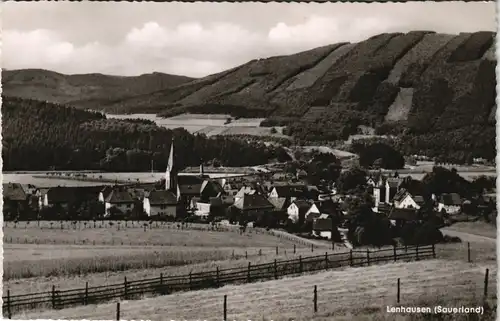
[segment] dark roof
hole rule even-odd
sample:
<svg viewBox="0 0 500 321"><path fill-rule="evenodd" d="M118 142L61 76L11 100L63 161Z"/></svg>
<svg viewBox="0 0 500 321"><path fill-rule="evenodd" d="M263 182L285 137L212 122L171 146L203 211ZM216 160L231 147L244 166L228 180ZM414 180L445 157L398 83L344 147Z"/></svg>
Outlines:
<svg viewBox="0 0 500 321"><path fill-rule="evenodd" d="M391 209L392 207L389 205L385 203L380 203L378 206L378 212L381 213L388 213Z"/></svg>
<svg viewBox="0 0 500 321"><path fill-rule="evenodd" d="M323 219L325 218L315 218L313 221L313 228L311 228L315 231L331 231L332 229L332 220L329 218Z"/></svg>
<svg viewBox="0 0 500 321"><path fill-rule="evenodd" d="M143 200L150 192L144 189L140 188L131 188L126 190L131 194L131 196L134 198L139 200Z"/></svg>
<svg viewBox="0 0 500 321"><path fill-rule="evenodd" d="M304 196L307 192L307 187L304 185L275 185L274 188L275 188L277 192L279 197L299 197Z"/></svg>
<svg viewBox="0 0 500 321"><path fill-rule="evenodd" d="M390 188L396 188L400 186L403 181L403 179L399 178L389 178L388 177L387 182Z"/></svg>
<svg viewBox="0 0 500 321"><path fill-rule="evenodd" d="M393 199L395 202L399 202L403 200L409 194L406 189L402 188L396 194Z"/></svg>
<svg viewBox="0 0 500 321"><path fill-rule="evenodd" d="M461 205L462 203L460 196L456 193L452 193L448 194L442 194L439 202L445 205Z"/></svg>
<svg viewBox="0 0 500 321"><path fill-rule="evenodd" d="M175 195L170 191L164 190L160 190L162 191L154 191L150 192L148 198L150 205L173 205L177 204L177 199Z"/></svg>
<svg viewBox="0 0 500 321"><path fill-rule="evenodd" d="M238 197L242 197L245 195L253 195L257 193L257 190L255 189L251 186L242 186L236 194L235 196Z"/></svg>
<svg viewBox="0 0 500 321"><path fill-rule="evenodd" d="M339 209L339 204L331 200L327 200L323 201L319 201L315 202L316 206L322 215L323 214L337 214Z"/></svg>
<svg viewBox="0 0 500 321"><path fill-rule="evenodd" d="M311 203L305 200L299 199L298 199L291 202L293 203L300 209L298 210L303 210L307 211L311 207Z"/></svg>
<svg viewBox="0 0 500 321"><path fill-rule="evenodd" d="M21 184L17 183L9 183L7 184L3 184L3 198L8 200L15 201L26 201L27 199L27 195L24 189Z"/></svg>
<svg viewBox="0 0 500 321"><path fill-rule="evenodd" d="M413 199L417 205L421 206L425 205L425 201L423 196L417 195L411 197L413 198Z"/></svg>
<svg viewBox="0 0 500 321"><path fill-rule="evenodd" d="M127 203L134 203L134 200L131 194L127 191L126 190L114 189L108 196L106 199L107 204L108 203L114 204Z"/></svg>
<svg viewBox="0 0 500 321"><path fill-rule="evenodd" d="M315 213L311 212L313 213L309 213L306 218L306 221L313 221L321 216L321 214L319 213Z"/></svg>
<svg viewBox="0 0 500 321"><path fill-rule="evenodd" d="M103 195L104 199L106 199L113 190L113 187L111 186L105 186L101 191L101 192Z"/></svg>
<svg viewBox="0 0 500 321"><path fill-rule="evenodd" d="M283 210L287 208L290 205L288 200L289 200L288 198L280 197L276 198L272 197L269 197L268 200L277 210Z"/></svg>
<svg viewBox="0 0 500 321"><path fill-rule="evenodd" d="M389 219L394 220L413 221L418 219L418 214L417 210L413 209L397 208L393 208L390 213L389 215Z"/></svg>
<svg viewBox="0 0 500 321"><path fill-rule="evenodd" d="M57 187L53 187L48 190L46 194L48 199L48 202L52 204L59 203L66 203L73 202L78 200L82 201L87 200L97 199L98 196L103 187L104 186L89 186L63 187L59 186Z"/></svg>
<svg viewBox="0 0 500 321"><path fill-rule="evenodd" d="M261 195L256 194L252 195L249 195L245 194L233 204L238 208L242 210L246 210L267 209L273 209L274 207L266 198Z"/></svg>

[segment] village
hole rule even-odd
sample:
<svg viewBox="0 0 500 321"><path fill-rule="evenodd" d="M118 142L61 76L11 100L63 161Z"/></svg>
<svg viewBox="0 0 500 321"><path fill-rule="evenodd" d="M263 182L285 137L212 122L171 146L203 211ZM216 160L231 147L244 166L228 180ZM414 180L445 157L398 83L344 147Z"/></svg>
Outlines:
<svg viewBox="0 0 500 321"><path fill-rule="evenodd" d="M341 174L339 181L313 185L307 182L307 173L299 168L295 174L285 173L264 173L239 177L211 178L204 172L204 164L200 165L198 175L184 175L179 172L179 164L175 163L174 146L172 142L169 161L164 180L154 183L115 184L96 186L39 188L29 184L8 183L3 185L4 215L6 221L36 221L115 220L172 221L210 224L214 228L221 225L239 225L242 231L247 227L257 227L279 229L305 237L339 242L350 248L356 245L394 243L394 238L411 234L424 234L404 242L428 244L443 241L438 229L455 221L466 220L472 217L494 221L495 200L491 196L479 194L462 195L444 190L438 195L425 187L422 181L413 179L409 176L400 177L397 172L390 176L383 175L379 172L368 172L356 167ZM441 169L442 175L453 175L453 171ZM360 236L360 229L365 231L365 236Z"/></svg>

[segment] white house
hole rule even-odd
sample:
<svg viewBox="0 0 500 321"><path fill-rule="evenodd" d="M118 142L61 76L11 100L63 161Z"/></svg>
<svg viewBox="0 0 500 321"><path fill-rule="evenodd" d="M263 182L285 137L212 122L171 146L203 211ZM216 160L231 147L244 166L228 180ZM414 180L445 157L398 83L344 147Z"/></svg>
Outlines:
<svg viewBox="0 0 500 321"><path fill-rule="evenodd" d="M105 215L108 216L111 214L111 208L115 208L123 213L128 213L126 212L132 211L135 201L130 193L126 190L117 188L112 191L105 200Z"/></svg>
<svg viewBox="0 0 500 321"><path fill-rule="evenodd" d="M170 217L175 218L177 214L177 209L178 201L176 196L173 192L165 190L161 190L159 191L150 191L149 195L145 196L143 202L143 206L144 210L148 216L157 216Z"/></svg>
<svg viewBox="0 0 500 321"><path fill-rule="evenodd" d="M394 207L397 208L408 208L419 209L423 206L425 202L423 197L419 195L415 195L415 196L412 195L404 189L401 189L396 195L394 198Z"/></svg>
<svg viewBox="0 0 500 321"><path fill-rule="evenodd" d="M448 194L442 194L439 200L438 206L438 210L440 213L443 209L445 210L447 214L456 214L460 212L462 207L462 203L461 199L459 195L455 193L452 193Z"/></svg>
<svg viewBox="0 0 500 321"><path fill-rule="evenodd" d="M331 200L328 200L324 201L317 201L311 204L305 214L305 220L314 220L315 218L319 218L322 215L336 215L340 213L339 210L338 204Z"/></svg>
<svg viewBox="0 0 500 321"><path fill-rule="evenodd" d="M257 192L257 190L250 186L242 186L239 191L235 194L234 198L235 202L236 202L242 199L244 195L255 195Z"/></svg>
<svg viewBox="0 0 500 321"><path fill-rule="evenodd" d="M301 219L305 219L305 215L307 211L310 207L310 203L304 200L295 200L288 206L287 211L288 217L292 222L296 223L300 221Z"/></svg>
<svg viewBox="0 0 500 321"><path fill-rule="evenodd" d="M308 192L307 186L303 185L290 185L286 184L288 185L276 185L272 188L270 194L269 192L269 197L274 198L289 198L292 202L297 199L303 198L303 197L307 196Z"/></svg>

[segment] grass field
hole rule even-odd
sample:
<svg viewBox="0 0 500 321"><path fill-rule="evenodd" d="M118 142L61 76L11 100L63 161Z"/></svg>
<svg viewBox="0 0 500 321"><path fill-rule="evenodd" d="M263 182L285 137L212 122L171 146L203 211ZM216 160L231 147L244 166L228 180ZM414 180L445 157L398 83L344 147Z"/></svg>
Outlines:
<svg viewBox="0 0 500 321"><path fill-rule="evenodd" d="M227 308L228 320L307 320L313 318L313 286L318 285L317 308L316 317L331 320L328 316L344 316L348 319L361 314L382 313L387 305L396 305L396 290L397 278L401 278L401 304L411 306L419 301L434 302L444 298L448 303L460 300L480 300L483 290L484 267L458 261L427 260L419 262L390 264L325 272L298 277L236 286L227 286L213 290L189 292L134 301L121 301L121 319L183 320L220 320L223 315L223 296L227 294ZM15 317L27 319L34 318L57 319L110 319L116 316L116 303L106 304L22 314ZM494 295L496 287L496 267L492 264L490 271L489 293Z"/></svg>
<svg viewBox="0 0 500 321"><path fill-rule="evenodd" d="M93 286L121 283L126 275L128 280L137 280L154 277L159 277L161 273L166 277L206 271L213 271L218 267L222 269L247 267L249 261L253 264L267 263L274 260L284 260L321 254L328 251L312 253L310 248L297 248L295 255L292 249L282 250L276 255L275 250L270 248L262 250L254 248L245 249L239 248L234 250L235 256L231 255L234 249L224 248L201 249L172 247L172 249L167 249L163 247L149 247L143 248L143 253L134 252L139 248L135 247L129 254L122 254L110 255L115 249L109 247L106 253L103 246L103 252L93 257L75 257L71 255L64 259L49 260L13 261L5 260L4 267L4 289L10 289L12 295L24 293L50 291L53 285L59 289L84 288L86 282ZM121 246L117 252L126 251ZM345 249L339 248L335 251L345 251ZM334 253L331 249L328 253Z"/></svg>
<svg viewBox="0 0 500 321"><path fill-rule="evenodd" d="M61 223L55 221L52 226L47 222L42 222L40 228L34 221L27 226L22 221L15 229L12 222L4 226L4 243L16 243L20 244L27 243L74 244L94 244L119 245L158 245L208 247L286 247L291 247L298 242L264 233L250 232L240 235L237 227L221 227L222 231L210 231L208 225L198 224L190 224L187 228L179 229L178 225L171 223L156 226L155 222L144 230L143 223L129 222L126 228L124 222L119 223L113 222L111 228L108 222L96 222L96 228L93 227L94 222L89 222L87 226L82 225L74 227L69 222L64 222L61 229Z"/></svg>
<svg viewBox="0 0 500 321"><path fill-rule="evenodd" d="M474 222L459 222L447 227L447 229L459 232L469 233L472 234L491 238L496 239L497 235L497 228L493 225L485 222L479 221Z"/></svg>

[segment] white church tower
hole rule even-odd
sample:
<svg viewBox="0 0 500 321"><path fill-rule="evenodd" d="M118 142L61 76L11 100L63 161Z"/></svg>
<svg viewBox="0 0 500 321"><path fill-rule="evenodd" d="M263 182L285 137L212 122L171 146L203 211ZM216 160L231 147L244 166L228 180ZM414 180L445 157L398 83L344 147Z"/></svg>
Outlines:
<svg viewBox="0 0 500 321"><path fill-rule="evenodd" d="M174 162L174 139L172 136L172 141L170 151L168 162L165 175L165 189L168 190L172 191L177 197L178 200L180 196L179 194L178 179L178 174L177 169Z"/></svg>

